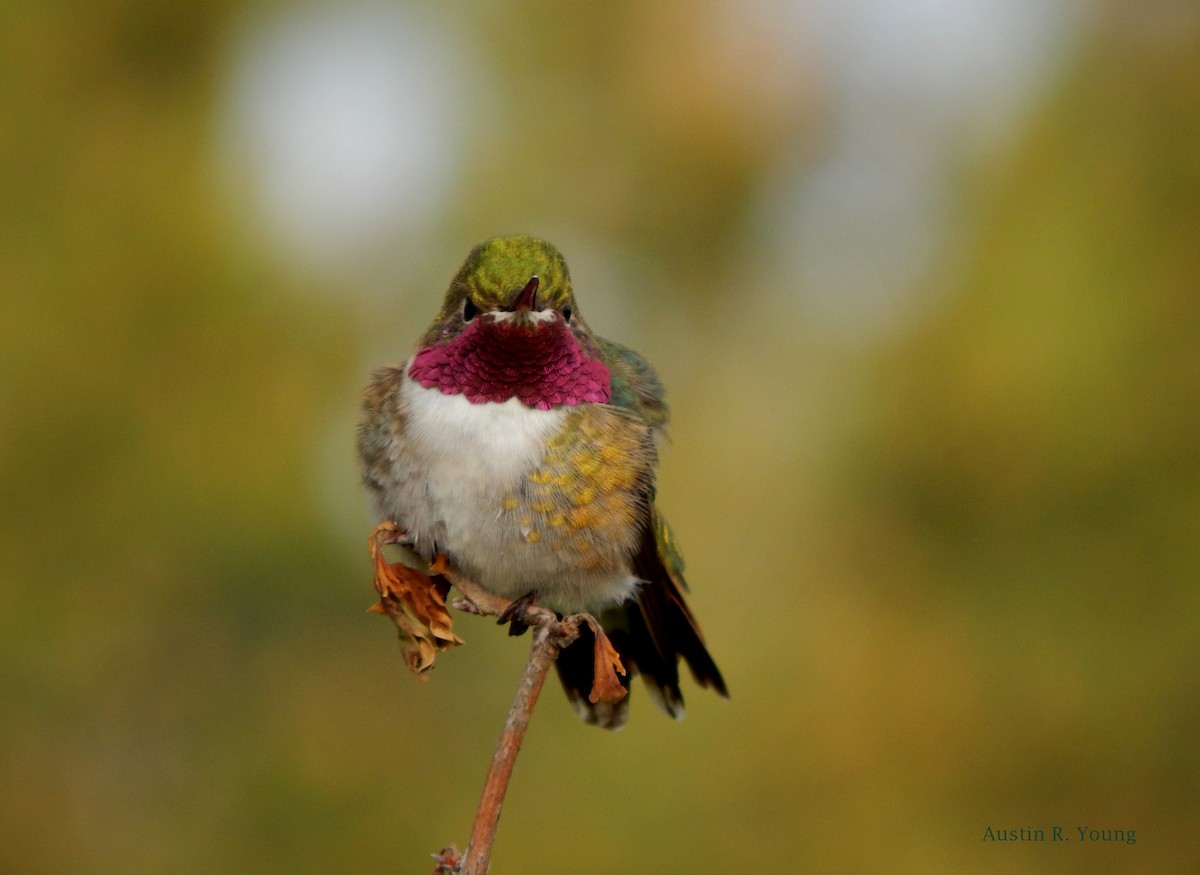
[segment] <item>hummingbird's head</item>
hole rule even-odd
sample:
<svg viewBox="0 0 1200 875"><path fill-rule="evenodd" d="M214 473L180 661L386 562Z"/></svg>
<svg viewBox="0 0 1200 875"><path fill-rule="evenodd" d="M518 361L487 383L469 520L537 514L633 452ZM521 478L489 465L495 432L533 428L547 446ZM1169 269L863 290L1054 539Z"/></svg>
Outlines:
<svg viewBox="0 0 1200 875"><path fill-rule="evenodd" d="M569 322L575 310L570 277L565 261L554 246L541 239L522 235L493 238L477 246L469 255L456 277L447 296L446 304L453 306L470 302L482 313L512 313L520 310L546 321L556 314Z"/></svg>
<svg viewBox="0 0 1200 875"><path fill-rule="evenodd" d="M456 275L433 324L420 341L420 347L410 367L409 376L425 386L450 394L464 394L472 403L503 402L515 396L528 406L546 409L562 404L608 401L611 395L610 377L591 334L578 313L565 260L552 244L534 237L519 235L491 238L473 249Z"/></svg>

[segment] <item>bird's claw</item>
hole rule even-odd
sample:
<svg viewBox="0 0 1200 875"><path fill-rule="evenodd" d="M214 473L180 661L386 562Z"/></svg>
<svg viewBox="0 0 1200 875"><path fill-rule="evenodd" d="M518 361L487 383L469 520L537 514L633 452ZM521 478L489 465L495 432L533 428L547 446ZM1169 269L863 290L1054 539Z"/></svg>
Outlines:
<svg viewBox="0 0 1200 875"><path fill-rule="evenodd" d="M537 595L536 591L531 591L511 602L498 616L497 625L509 624L508 635L513 636L519 636L525 633L531 625L535 625L537 621L530 616Z"/></svg>
<svg viewBox="0 0 1200 875"><path fill-rule="evenodd" d="M408 548L412 547L414 543L406 531L397 522L386 520L377 525L372 531L370 538L371 542L378 545L397 545Z"/></svg>

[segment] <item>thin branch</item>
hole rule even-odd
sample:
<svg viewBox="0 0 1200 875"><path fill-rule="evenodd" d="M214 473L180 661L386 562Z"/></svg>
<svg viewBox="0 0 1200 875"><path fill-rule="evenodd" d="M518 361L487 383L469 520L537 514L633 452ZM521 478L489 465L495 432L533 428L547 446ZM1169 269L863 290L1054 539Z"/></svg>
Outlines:
<svg viewBox="0 0 1200 875"><path fill-rule="evenodd" d="M595 618L583 612L560 619L554 611L521 600L515 604L486 590L457 573L440 554L425 574L400 563L388 563L380 551L385 544L403 543L404 533L396 523L386 520L374 529L368 543L376 569L374 583L381 600L371 609L391 618L400 633L410 669L424 677L437 652L463 642L451 631L450 615L445 611L445 590L439 589L429 574L441 576L463 595L452 606L469 613L502 617L535 629L530 654L487 774L467 849L461 858L454 847L445 847L435 857L435 875L486 875L503 802L521 744L549 669L563 649L579 638L581 622L588 624L593 634L595 675L589 701L617 702L627 693L616 674L625 672L618 655Z"/></svg>
<svg viewBox="0 0 1200 875"><path fill-rule="evenodd" d="M545 679L563 644L552 625L542 625L536 629L531 653L498 743L484 784L471 835L459 869L460 875L486 875L504 797L525 732Z"/></svg>

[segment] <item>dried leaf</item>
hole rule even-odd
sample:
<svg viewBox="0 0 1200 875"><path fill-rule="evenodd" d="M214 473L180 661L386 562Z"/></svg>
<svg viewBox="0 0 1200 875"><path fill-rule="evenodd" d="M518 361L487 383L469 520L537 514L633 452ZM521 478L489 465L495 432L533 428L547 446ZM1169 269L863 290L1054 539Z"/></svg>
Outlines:
<svg viewBox="0 0 1200 875"><path fill-rule="evenodd" d="M402 532L395 523L385 522L376 527L369 539L369 552L375 564L374 585L381 599L368 610L391 617L399 632L407 665L416 674L421 675L432 667L436 653L463 643L452 631L452 619L445 603L446 592L429 575L400 563L388 563L383 553L382 545L398 541Z"/></svg>
<svg viewBox="0 0 1200 875"><path fill-rule="evenodd" d="M597 621L587 615L583 615L594 635L594 677L592 689L589 695L589 702L614 704L622 700L629 692L617 677L618 671L623 677L626 673L618 653Z"/></svg>
<svg viewBox="0 0 1200 875"><path fill-rule="evenodd" d="M433 561L430 565L430 574L440 575L448 573L453 570L445 553L439 552L436 553Z"/></svg>

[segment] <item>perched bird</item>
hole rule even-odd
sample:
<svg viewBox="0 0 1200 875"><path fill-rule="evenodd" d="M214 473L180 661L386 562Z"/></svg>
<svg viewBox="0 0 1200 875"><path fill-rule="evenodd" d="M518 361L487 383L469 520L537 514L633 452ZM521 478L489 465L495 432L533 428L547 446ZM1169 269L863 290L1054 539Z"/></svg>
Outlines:
<svg viewBox="0 0 1200 875"><path fill-rule="evenodd" d="M670 530L655 505L656 447L669 415L654 368L632 350L594 335L582 319L563 257L550 243L528 236L494 237L473 249L451 283L439 312L407 362L375 371L365 393L358 442L364 484L378 517L401 525L413 550L427 560L444 553L453 567L488 591L513 600L533 593L537 603L562 614L587 611L596 615L631 677L639 672L659 705L672 717L683 717L678 661L683 658L699 685L728 693L683 595L682 563ZM616 704L589 702L593 676L592 638L586 633L561 653L555 665L568 696L586 722L617 729L626 721L629 697Z"/></svg>

